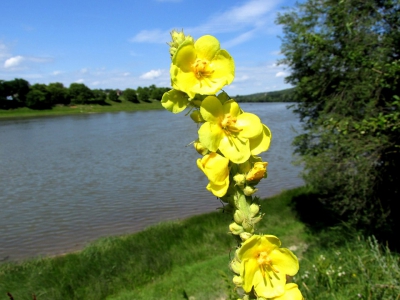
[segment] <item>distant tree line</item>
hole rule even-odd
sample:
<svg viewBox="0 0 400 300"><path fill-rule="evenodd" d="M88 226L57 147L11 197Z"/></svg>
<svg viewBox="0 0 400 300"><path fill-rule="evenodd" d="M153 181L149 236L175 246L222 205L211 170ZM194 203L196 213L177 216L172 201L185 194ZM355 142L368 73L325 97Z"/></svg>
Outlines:
<svg viewBox="0 0 400 300"><path fill-rule="evenodd" d="M62 83L39 84L39 83L31 85L28 81L20 78L16 78L8 81L0 80L0 109L9 109L23 107L27 107L33 109L49 109L56 105L98 104L103 105L107 104L106 100L117 102L121 102L120 98L130 101L134 103L147 102L154 100L160 101L164 92L170 90L170 88L162 87L157 87L154 85L147 87L138 87L136 90L128 88L124 91L109 89L91 89L82 83L71 83L69 87L65 87Z"/></svg>
<svg viewBox="0 0 400 300"><path fill-rule="evenodd" d="M259 93L241 96L237 95L238 96L234 97L235 101L240 102L291 102L295 101L293 96L294 94L294 88L288 88L290 89L285 89L283 90L263 93Z"/></svg>

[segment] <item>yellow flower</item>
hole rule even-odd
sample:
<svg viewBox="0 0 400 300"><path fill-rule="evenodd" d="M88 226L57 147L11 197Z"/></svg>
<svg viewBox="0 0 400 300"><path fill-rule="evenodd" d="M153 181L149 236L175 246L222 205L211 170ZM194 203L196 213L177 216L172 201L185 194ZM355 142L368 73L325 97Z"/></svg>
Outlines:
<svg viewBox="0 0 400 300"><path fill-rule="evenodd" d="M276 297L272 298L272 300L302 300L304 299L299 289L298 288L297 284L293 283L289 283L285 285L285 292L283 295Z"/></svg>
<svg viewBox="0 0 400 300"><path fill-rule="evenodd" d="M190 98L194 98L195 94L211 95L217 93L222 87L231 83L234 78L234 60L226 50L221 50L219 42L214 36L206 35L201 37L195 42L189 39L184 40L179 46L172 58L172 62L170 70L171 79L173 88L184 92L188 94Z"/></svg>
<svg viewBox="0 0 400 300"><path fill-rule="evenodd" d="M199 141L208 149L212 152L221 151L224 156L228 158L233 162L238 164L243 163L248 160L251 154L256 155L268 149L270 142L271 134L268 128L262 124L260 120L255 114L242 112L238 104L232 100L227 101L223 103L215 96L208 96L202 102L200 108L200 112L203 118L206 122L199 128Z"/></svg>
<svg viewBox="0 0 400 300"><path fill-rule="evenodd" d="M253 288L258 297L271 298L281 296L285 293L286 275L293 276L298 272L299 266L297 257L289 250L285 248L280 248L281 244L280 240L276 236L270 235L254 235L244 242L238 252L238 258L241 262L241 268L240 275L243 280L243 289L249 294Z"/></svg>
<svg viewBox="0 0 400 300"><path fill-rule="evenodd" d="M197 165L205 174L210 181L206 188L216 196L219 197L223 197L226 193L229 186L229 167L228 169L229 160L226 158L214 152L206 155L201 159L197 159Z"/></svg>
<svg viewBox="0 0 400 300"><path fill-rule="evenodd" d="M249 171L246 177L246 180L249 181L258 181L258 182L263 178L265 177L267 170L266 168L268 164L267 162L255 162L252 169Z"/></svg>

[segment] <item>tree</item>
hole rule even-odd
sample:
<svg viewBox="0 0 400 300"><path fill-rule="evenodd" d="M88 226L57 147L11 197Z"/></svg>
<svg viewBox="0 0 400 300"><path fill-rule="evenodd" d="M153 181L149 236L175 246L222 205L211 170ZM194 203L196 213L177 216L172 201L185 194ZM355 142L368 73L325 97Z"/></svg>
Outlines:
<svg viewBox="0 0 400 300"><path fill-rule="evenodd" d="M155 87L157 88L152 89L150 96L150 98L156 100L161 101L162 97L164 93L169 91L171 89L169 88L162 88Z"/></svg>
<svg viewBox="0 0 400 300"><path fill-rule="evenodd" d="M150 89L147 87L140 87L140 85L137 89L138 99L143 102L149 102L150 96Z"/></svg>
<svg viewBox="0 0 400 300"><path fill-rule="evenodd" d="M299 102L296 111L303 123L305 133L297 137L294 144L305 166L304 179L319 193L321 202L343 220L384 237L400 225L399 218L395 215L399 208L399 176L397 171L399 167L400 111L400 8L398 1L386 0L306 0L303 4L299 4L292 10L278 16L277 23L283 25L282 52L286 57L280 62L287 65L292 73L285 80L295 86L295 100Z"/></svg>
<svg viewBox="0 0 400 300"><path fill-rule="evenodd" d="M47 86L44 84L35 84L33 85L32 85L30 90L26 96L26 106L32 109L48 109L52 107L51 98L51 96L47 89Z"/></svg>
<svg viewBox="0 0 400 300"><path fill-rule="evenodd" d="M127 88L123 93L124 98L128 101L135 103L139 103L139 101L135 90L133 89Z"/></svg>
<svg viewBox="0 0 400 300"><path fill-rule="evenodd" d="M25 105L26 96L30 90L30 86L29 82L23 79L18 78L14 78L16 79L8 81L3 81L1 85L2 87L2 92L4 98L7 99L7 106L11 108L20 107Z"/></svg>
<svg viewBox="0 0 400 300"><path fill-rule="evenodd" d="M94 97L92 90L90 90L87 86L82 83L71 83L69 89L69 96L71 100L71 103L76 104L86 104L91 102Z"/></svg>
<svg viewBox="0 0 400 300"><path fill-rule="evenodd" d="M57 104L62 104L66 105L70 103L70 99L68 94L68 90L66 89L62 83L56 82L57 83L52 83L48 84L47 89L50 95L50 100L52 104L52 105Z"/></svg>
<svg viewBox="0 0 400 300"><path fill-rule="evenodd" d="M108 93L108 99L114 102L118 102L120 100L118 100L119 98L116 91L114 90L110 90Z"/></svg>

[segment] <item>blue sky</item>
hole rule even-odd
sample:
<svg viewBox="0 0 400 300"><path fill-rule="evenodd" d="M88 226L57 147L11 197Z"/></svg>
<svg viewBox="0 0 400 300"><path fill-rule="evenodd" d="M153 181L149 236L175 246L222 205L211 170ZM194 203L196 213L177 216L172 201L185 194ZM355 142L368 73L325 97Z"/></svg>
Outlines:
<svg viewBox="0 0 400 300"><path fill-rule="evenodd" d="M281 28L275 24L277 12L294 5L295 0L204 0L200 1L188 0L121 0L117 1L103 0L92 1L76 0L61 1L57 0L14 0L1 3L0 34L0 80L11 80L15 78L23 78L32 83L44 83L61 82L67 87L74 82L83 83L92 89L99 88L125 89L154 84L160 87L170 87L169 73L170 61L167 42L171 41L169 33L172 29L182 30L196 39L205 34L213 35L219 39L222 48L227 50L235 60L236 71L234 83L223 89L231 95L243 95L284 89L290 87L283 79L289 73L285 66L277 66L277 60L281 58L280 45Z"/></svg>

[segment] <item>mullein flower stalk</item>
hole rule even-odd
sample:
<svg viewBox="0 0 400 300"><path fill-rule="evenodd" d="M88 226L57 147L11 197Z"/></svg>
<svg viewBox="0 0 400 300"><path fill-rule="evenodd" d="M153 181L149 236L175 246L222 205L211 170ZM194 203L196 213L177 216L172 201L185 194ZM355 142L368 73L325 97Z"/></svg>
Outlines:
<svg viewBox="0 0 400 300"><path fill-rule="evenodd" d="M260 210L259 199L253 195L257 192L256 185L267 176L267 162L263 162L257 155L268 150L272 136L268 127L262 123L257 115L246 112L221 89L233 81L235 70L234 60L226 50L220 49L219 41L214 36L206 35L195 40L190 36L174 30L171 34L172 41L168 43L171 60L170 72L172 89L164 94L161 101L164 108L173 113L179 113L189 107L190 118L199 126L198 137L193 143L195 149L202 157L197 160L197 166L209 180L206 189L226 203L225 210L231 212L233 221L228 227L230 232L238 244L234 257L229 265L234 275L232 280L244 300L256 299L295 300L303 299L297 285L287 282L287 277L295 275L299 268L297 257L289 250L281 247L280 241L276 236L256 234L256 225L264 218Z"/></svg>

